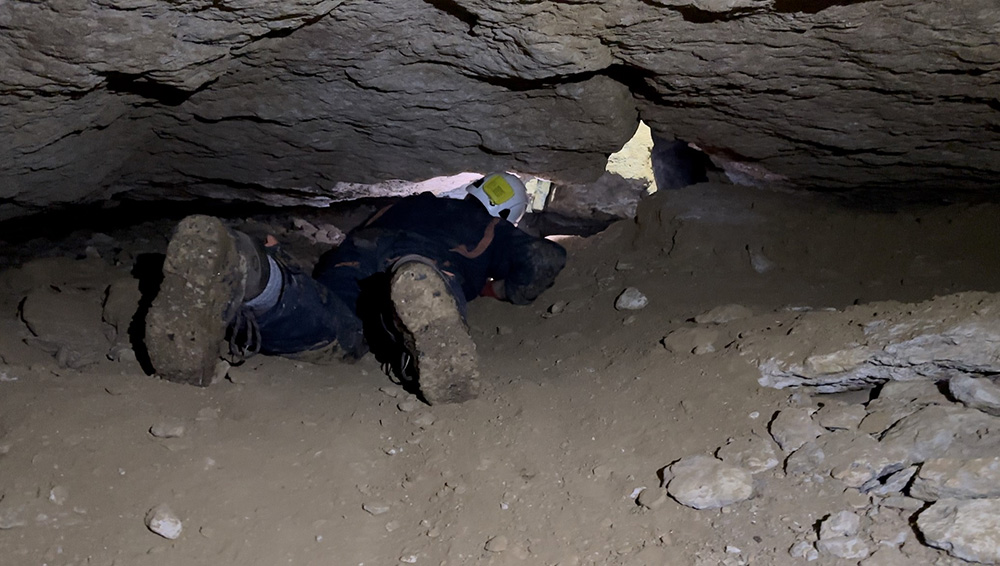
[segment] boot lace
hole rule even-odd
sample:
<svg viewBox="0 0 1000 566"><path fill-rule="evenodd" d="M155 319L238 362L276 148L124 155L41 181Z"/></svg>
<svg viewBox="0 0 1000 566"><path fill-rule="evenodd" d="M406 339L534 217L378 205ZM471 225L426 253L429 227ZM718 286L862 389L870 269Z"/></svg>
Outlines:
<svg viewBox="0 0 1000 566"><path fill-rule="evenodd" d="M251 309L244 307L239 309L230 327L228 340L229 350L229 362L234 365L241 364L258 353L261 348L261 332L255 316Z"/></svg>
<svg viewBox="0 0 1000 566"><path fill-rule="evenodd" d="M416 378L416 371L412 357L405 347L402 335L395 325L392 314L383 309L378 318L385 336L391 343L388 354L392 358L382 364L382 370L394 384L402 385L414 382Z"/></svg>

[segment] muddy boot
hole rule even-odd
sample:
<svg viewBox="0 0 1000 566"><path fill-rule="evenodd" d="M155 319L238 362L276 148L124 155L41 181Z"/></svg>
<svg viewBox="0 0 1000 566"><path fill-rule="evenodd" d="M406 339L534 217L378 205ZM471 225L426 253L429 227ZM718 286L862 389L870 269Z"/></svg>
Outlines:
<svg viewBox="0 0 1000 566"><path fill-rule="evenodd" d="M420 391L427 402L432 404L465 402L478 396L479 389L476 348L457 303L448 284L434 267L420 261L409 261L395 267L391 283L391 297L402 333L405 347L410 356L409 363L414 365Z"/></svg>
<svg viewBox="0 0 1000 566"><path fill-rule="evenodd" d="M205 386L211 384L220 356L220 348L229 325L237 315L246 295L261 286L262 274L269 267L266 258L259 254L248 236L228 229L220 220L207 216L196 215L182 219L169 243L163 269L164 276L160 289L147 314L145 341L151 363L158 376L170 381Z"/></svg>

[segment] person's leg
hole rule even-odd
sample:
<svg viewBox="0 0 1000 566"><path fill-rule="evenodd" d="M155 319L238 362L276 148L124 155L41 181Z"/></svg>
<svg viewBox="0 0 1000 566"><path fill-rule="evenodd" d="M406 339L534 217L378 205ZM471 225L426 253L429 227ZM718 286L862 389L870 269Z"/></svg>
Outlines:
<svg viewBox="0 0 1000 566"><path fill-rule="evenodd" d="M177 226L168 246L163 268L163 281L146 317L145 344L153 368L158 375L170 381L206 386L211 383L227 327L239 311L245 296L249 271L261 267L260 262L249 262L237 247L238 241L218 219L197 215L185 218Z"/></svg>
<svg viewBox="0 0 1000 566"><path fill-rule="evenodd" d="M465 324L466 303L460 274L449 272L434 259L446 255L440 243L403 230L369 229L354 232L339 248L320 259L314 277L338 296L353 301L353 307L363 322L366 340L376 358L387 367L387 372L406 387L417 389L429 403L461 402L475 397L479 389L475 346Z"/></svg>
<svg viewBox="0 0 1000 566"><path fill-rule="evenodd" d="M281 285L279 294L271 304L259 305L253 300L245 304L253 314L259 330L261 353L276 355L300 354L311 351L323 349L336 341L341 353L349 357L360 358L365 352L361 323L355 314L338 296L310 276L285 266L271 259L281 275ZM239 329L234 327L230 333L239 348Z"/></svg>
<svg viewBox="0 0 1000 566"><path fill-rule="evenodd" d="M425 400L430 404L463 402L477 397L480 391L476 345L469 333L465 318L465 302L459 285L436 267L433 261L419 256L407 256L400 259L391 272L390 297L394 308L396 325L402 338L403 353L397 372L404 376L414 376Z"/></svg>
<svg viewBox="0 0 1000 566"><path fill-rule="evenodd" d="M324 288L307 276L287 269L271 258L245 234L229 229L217 218L197 215L185 218L179 223L169 244L163 268L164 279L146 317L145 343L153 369L158 375L170 381L206 386L211 383L224 341L229 338L230 355L245 357L259 350L268 353L289 353L322 347L342 338L346 349L363 352L360 336L360 325L350 311Z"/></svg>

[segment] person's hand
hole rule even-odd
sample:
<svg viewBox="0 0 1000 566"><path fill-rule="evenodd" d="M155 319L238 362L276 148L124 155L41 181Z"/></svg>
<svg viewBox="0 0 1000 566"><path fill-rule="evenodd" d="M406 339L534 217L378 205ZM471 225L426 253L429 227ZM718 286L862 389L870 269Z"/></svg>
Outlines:
<svg viewBox="0 0 1000 566"><path fill-rule="evenodd" d="M499 300L503 300L506 298L504 282L503 280L495 281L497 280L488 280L481 291L480 296L487 297L491 297Z"/></svg>

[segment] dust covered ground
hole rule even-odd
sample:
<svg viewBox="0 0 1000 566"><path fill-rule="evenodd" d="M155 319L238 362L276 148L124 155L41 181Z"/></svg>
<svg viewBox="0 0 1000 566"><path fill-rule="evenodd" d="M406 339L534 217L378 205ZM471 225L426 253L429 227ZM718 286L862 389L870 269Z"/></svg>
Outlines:
<svg viewBox="0 0 1000 566"><path fill-rule="evenodd" d="M466 404L427 407L391 383L371 355L355 364L316 365L258 355L207 389L169 383L147 374L128 334L143 290L136 277L153 272L174 220L77 231L56 242L36 238L9 248L0 313L0 563L7 565L372 565L778 565L807 564L958 564L964 562L926 544L913 525L918 509L894 507L827 474L785 470L786 451L773 442L768 425L781 410L832 408L864 414L879 388L829 395L759 386L769 336L781 336L781 349L815 350L817 340L850 342L851 324L789 334L783 331L809 312L839 313L861 306L874 310L964 291L995 292L1000 288L1000 209L995 205L912 206L887 213L843 206L823 197L709 184L656 195L641 202L638 215L589 238L564 238L570 261L555 285L532 306L518 307L482 298L470 304L469 324L480 355L485 394ZM699 511L660 494L666 467L685 456L715 456L721 447L752 443L775 454L774 466L757 461L750 498ZM862 554L810 553L824 518L847 510L861 518ZM307 260L321 249L286 218L260 216L232 220L252 233L276 233L289 253ZM146 512L165 503L182 523L180 536L171 541L147 529ZM642 309L618 310L615 299L630 286L649 299ZM983 295L956 295L956 304L975 302ZM945 395L924 404L950 404Z"/></svg>

